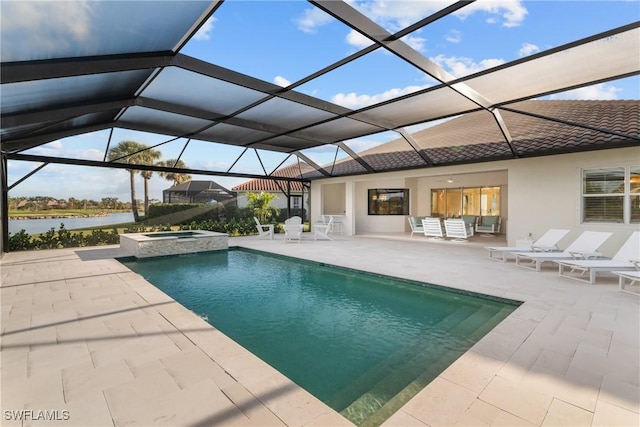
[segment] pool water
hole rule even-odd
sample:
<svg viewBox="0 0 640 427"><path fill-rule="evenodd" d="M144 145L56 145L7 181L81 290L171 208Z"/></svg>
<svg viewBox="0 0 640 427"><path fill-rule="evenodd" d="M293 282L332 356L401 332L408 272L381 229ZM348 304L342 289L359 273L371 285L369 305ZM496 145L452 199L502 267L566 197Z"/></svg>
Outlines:
<svg viewBox="0 0 640 427"><path fill-rule="evenodd" d="M445 290L441 288L332 266L246 250L232 249L184 256L121 261L150 282L284 374L357 425L379 425L517 307L516 303Z"/></svg>

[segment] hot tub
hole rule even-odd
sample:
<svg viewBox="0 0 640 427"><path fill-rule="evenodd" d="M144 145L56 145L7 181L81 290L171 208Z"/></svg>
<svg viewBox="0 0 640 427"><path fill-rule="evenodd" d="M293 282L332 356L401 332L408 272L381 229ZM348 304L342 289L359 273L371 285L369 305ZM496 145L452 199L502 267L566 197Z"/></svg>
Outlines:
<svg viewBox="0 0 640 427"><path fill-rule="evenodd" d="M175 231L143 233L120 234L120 247L127 255L142 258L184 254L228 249L228 235L224 233L213 232L204 230L191 230L187 231Z"/></svg>

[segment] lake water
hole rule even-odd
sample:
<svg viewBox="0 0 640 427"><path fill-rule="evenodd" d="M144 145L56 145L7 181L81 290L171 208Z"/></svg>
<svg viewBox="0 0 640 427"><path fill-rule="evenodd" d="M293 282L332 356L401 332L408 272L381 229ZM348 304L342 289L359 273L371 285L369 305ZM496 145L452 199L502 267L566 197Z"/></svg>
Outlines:
<svg viewBox="0 0 640 427"><path fill-rule="evenodd" d="M114 224L119 224L129 222L133 222L133 215L130 211L129 213L117 213L102 217L72 218L31 219L15 220L9 220L9 232L14 235L23 229L29 234L34 234L46 232L52 228L56 230L60 228L62 222L66 229L70 230L80 228L99 226L106 226Z"/></svg>

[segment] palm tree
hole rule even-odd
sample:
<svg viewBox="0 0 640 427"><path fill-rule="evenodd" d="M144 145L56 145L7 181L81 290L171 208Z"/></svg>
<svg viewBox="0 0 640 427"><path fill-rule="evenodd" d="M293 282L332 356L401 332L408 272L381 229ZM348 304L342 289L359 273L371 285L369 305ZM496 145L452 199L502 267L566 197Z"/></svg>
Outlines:
<svg viewBox="0 0 640 427"><path fill-rule="evenodd" d="M153 172L151 171L139 171L144 180L144 206L145 216L149 215L148 214L149 204L149 191L148 184L149 180L152 176ZM142 164L151 165L155 163L162 155L159 151L153 149L149 149L139 154L141 156Z"/></svg>
<svg viewBox="0 0 640 427"><path fill-rule="evenodd" d="M139 154L148 147L135 141L127 140L126 141L122 141L116 146L110 149L108 153L108 160L119 163L125 163L130 165L143 164L143 160ZM132 211L135 222L139 222L139 215L137 207L135 188L135 176L136 170L127 168L130 175L131 197Z"/></svg>
<svg viewBox="0 0 640 427"><path fill-rule="evenodd" d="M276 213L277 214L278 210L270 205L273 200L276 199L276 195L272 193L262 192L258 194L250 192L246 194L248 201L247 206L252 209L255 216L259 219L260 223L267 223L270 218Z"/></svg>
<svg viewBox="0 0 640 427"><path fill-rule="evenodd" d="M191 180L191 175L174 172L160 172L161 177L172 182L174 186ZM156 164L159 166L173 168L186 169L187 166L182 160L170 159L165 161L161 161Z"/></svg>

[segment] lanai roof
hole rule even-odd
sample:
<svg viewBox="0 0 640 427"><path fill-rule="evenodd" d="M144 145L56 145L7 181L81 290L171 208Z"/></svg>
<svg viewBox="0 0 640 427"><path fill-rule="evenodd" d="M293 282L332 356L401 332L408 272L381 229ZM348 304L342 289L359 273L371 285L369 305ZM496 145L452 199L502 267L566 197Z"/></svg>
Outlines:
<svg viewBox="0 0 640 427"><path fill-rule="evenodd" d="M32 153L31 149L65 137L118 128L149 132L187 140L183 150L189 150L189 140L211 145L215 158L215 144L226 144L248 150L263 150L291 155L319 170L312 177L494 160L600 148L637 145L639 136L637 126L629 128L616 119L596 120L581 113L588 104L565 102L550 104L524 101L573 89L635 76L640 73L640 23L630 16L630 23L463 77L455 77L402 39L472 5L471 1L446 2L442 9L392 33L343 0L312 0L308 4L372 42L368 47L315 71L284 87L180 53L185 45L199 29L228 6L221 1L106 2L36 2L4 1L1 55L1 123L2 152L8 159L105 167L126 167L103 160L49 157ZM355 110L298 91L302 85L341 68L380 49L434 80L431 86ZM394 131L412 150L382 152L360 155L344 141L388 131ZM50 31L75 16L81 8L90 9L91 38L77 32L59 40L47 40ZM353 160L323 169L302 152L306 149L334 145ZM465 117L437 127L443 134L427 144L408 134L407 127L459 116ZM139 169L268 179L271 173L264 168L264 174L233 173L229 171L143 166ZM24 17L24 8L39 8L49 15L36 25ZM637 114L637 101L614 104L622 116ZM553 139L554 130L569 126L575 138L565 142ZM458 120L466 120L473 130L482 127L482 134L458 128ZM562 105L564 112L557 118L558 109L542 105ZM238 31L252 32L238 24ZM612 114L606 107L599 114Z"/></svg>

